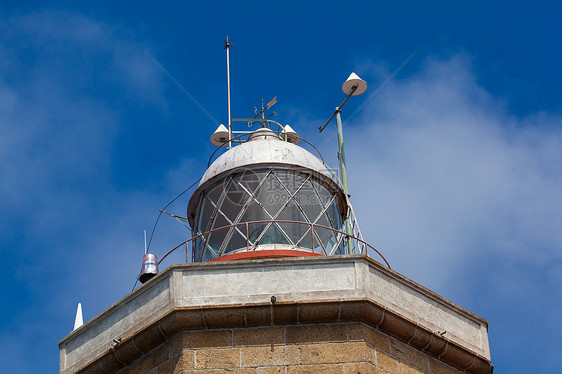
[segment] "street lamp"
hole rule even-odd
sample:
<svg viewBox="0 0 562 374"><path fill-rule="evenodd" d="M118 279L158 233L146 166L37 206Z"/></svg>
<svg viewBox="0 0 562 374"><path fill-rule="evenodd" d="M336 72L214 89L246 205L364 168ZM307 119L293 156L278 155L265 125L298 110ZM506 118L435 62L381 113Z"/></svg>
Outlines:
<svg viewBox="0 0 562 374"><path fill-rule="evenodd" d="M348 78L343 84L342 89L347 96L340 106L336 107L335 111L325 125L318 128L321 133L335 116L337 124L338 147L339 147L338 155L341 173L341 180L346 200L349 198L347 176L345 157L343 135L343 129L341 117L341 109L350 97L359 95L365 92L367 88L367 83L354 73L352 72ZM350 212L348 207L346 223L346 230L348 235L353 235L351 224L349 216ZM351 253L353 253L353 247L350 243L349 248Z"/></svg>

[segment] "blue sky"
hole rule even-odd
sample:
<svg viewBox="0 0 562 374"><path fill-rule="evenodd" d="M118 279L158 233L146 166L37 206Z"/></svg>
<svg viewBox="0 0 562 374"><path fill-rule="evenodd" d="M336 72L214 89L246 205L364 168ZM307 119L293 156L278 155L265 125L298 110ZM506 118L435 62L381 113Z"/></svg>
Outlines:
<svg viewBox="0 0 562 374"><path fill-rule="evenodd" d="M72 330L77 302L82 302L86 321L129 293L140 268L144 229L151 230L159 209L201 176L214 149L208 140L217 122L226 122L226 77L223 41L227 33L235 44L231 54L233 117L247 117L260 102L278 95L278 121L290 125L306 139L316 144L332 165L336 165L335 125L319 136L317 132L343 98L341 84L353 70L370 84L367 92L348 101L343 113L351 197L365 237L386 256L394 269L489 320L490 347L497 373L533 372L552 373L560 371L562 295L562 98L560 2L489 2L243 2L176 3L166 2L23 2L3 1L0 5L0 241L4 272L0 310L0 354L4 373L57 372L59 340ZM187 229L169 218L161 219L151 249L160 256L187 237ZM156 60L211 114L207 116L159 67ZM188 195L169 207L171 212L184 216ZM412 55L410 61L374 96L376 89ZM179 253L165 265L183 261Z"/></svg>

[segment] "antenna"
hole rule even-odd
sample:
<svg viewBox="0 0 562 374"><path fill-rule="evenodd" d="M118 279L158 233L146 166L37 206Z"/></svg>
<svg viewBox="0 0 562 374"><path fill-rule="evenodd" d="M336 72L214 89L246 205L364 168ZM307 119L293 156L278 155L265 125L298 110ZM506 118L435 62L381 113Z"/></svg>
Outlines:
<svg viewBox="0 0 562 374"><path fill-rule="evenodd" d="M147 253L147 245L146 234L146 230L144 230L144 252L146 256Z"/></svg>
<svg viewBox="0 0 562 374"><path fill-rule="evenodd" d="M228 128L229 134L228 145L228 149L230 149L232 145L231 143L232 139L232 131L231 108L231 103L230 80L230 72L229 53L229 49L235 45L229 42L227 34L226 40L224 42L224 49L226 50L227 72L227 95L228 117Z"/></svg>

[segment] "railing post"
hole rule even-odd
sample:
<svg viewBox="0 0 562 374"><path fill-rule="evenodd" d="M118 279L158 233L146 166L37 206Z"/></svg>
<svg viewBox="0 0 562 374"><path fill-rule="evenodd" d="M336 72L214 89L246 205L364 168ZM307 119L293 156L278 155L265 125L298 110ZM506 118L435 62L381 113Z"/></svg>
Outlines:
<svg viewBox="0 0 562 374"><path fill-rule="evenodd" d="M314 253L314 225L315 224L311 223L311 234L312 238L311 236L312 242L311 240L312 246L312 248L311 248Z"/></svg>
<svg viewBox="0 0 562 374"><path fill-rule="evenodd" d="M249 251L249 232L248 223L246 220L245 224L246 230L246 237L247 251Z"/></svg>

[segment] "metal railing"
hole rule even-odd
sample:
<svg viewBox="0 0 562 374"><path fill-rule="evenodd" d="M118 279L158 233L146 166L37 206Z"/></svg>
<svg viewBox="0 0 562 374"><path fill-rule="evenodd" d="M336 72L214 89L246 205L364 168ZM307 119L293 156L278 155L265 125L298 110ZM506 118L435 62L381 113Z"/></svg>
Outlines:
<svg viewBox="0 0 562 374"><path fill-rule="evenodd" d="M246 247L239 248L234 251L229 252L228 254L237 253L243 251L255 251L258 244L251 245L249 241L249 225L256 224L283 223L305 225L310 227L311 243L310 251L314 251L315 235L315 229L329 230L340 236L343 240L338 240L336 244L333 248L337 248L343 243L347 243L348 248L357 248L359 254L364 254L370 257L367 249L370 249L380 256L388 268L392 268L382 254L376 249L364 241L359 230L353 230L356 234L352 235L340 230L325 226L301 221L279 220L262 220L260 221L251 221L228 225L223 226L197 235L181 243L164 255L158 263L160 265L166 257L184 245L186 253L186 262L189 262L189 243L193 247L193 242L200 238L204 238L210 234L222 230L227 230L241 226L245 226L246 236ZM308 247L296 247L295 245L295 250Z"/></svg>

